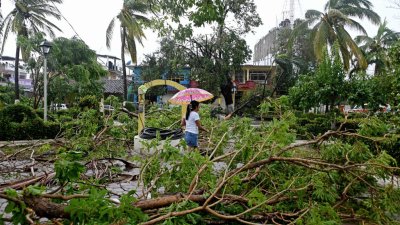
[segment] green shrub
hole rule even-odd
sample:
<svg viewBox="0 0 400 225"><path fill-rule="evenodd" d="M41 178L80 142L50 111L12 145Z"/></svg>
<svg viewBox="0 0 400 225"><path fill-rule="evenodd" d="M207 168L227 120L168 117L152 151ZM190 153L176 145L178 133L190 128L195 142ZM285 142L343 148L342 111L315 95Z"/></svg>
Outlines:
<svg viewBox="0 0 400 225"><path fill-rule="evenodd" d="M20 104L13 104L15 105L10 105L4 108L0 111L0 118L2 118L10 122L21 123L27 120L32 120L37 117L38 117L35 111L31 108L27 106Z"/></svg>
<svg viewBox="0 0 400 225"><path fill-rule="evenodd" d="M27 106L20 104L16 104L14 105L10 105L0 110L0 140L4 141L17 140L45 139L50 138L55 138L60 131L60 127L58 123L50 122L44 122L37 114L33 109Z"/></svg>
<svg viewBox="0 0 400 225"><path fill-rule="evenodd" d="M12 104L14 101L14 91L13 87L9 86L0 86L0 108L3 107L8 104Z"/></svg>

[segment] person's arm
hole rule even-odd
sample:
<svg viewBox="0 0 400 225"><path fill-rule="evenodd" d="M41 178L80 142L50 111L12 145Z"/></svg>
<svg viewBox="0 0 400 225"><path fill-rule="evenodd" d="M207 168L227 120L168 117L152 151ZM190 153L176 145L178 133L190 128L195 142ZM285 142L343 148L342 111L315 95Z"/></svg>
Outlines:
<svg viewBox="0 0 400 225"><path fill-rule="evenodd" d="M185 118L182 118L181 123L181 127L182 127L186 126L186 122Z"/></svg>
<svg viewBox="0 0 400 225"><path fill-rule="evenodd" d="M195 122L197 126L200 130L202 130L206 132L208 132L208 130L206 129L201 125L200 120L196 120Z"/></svg>

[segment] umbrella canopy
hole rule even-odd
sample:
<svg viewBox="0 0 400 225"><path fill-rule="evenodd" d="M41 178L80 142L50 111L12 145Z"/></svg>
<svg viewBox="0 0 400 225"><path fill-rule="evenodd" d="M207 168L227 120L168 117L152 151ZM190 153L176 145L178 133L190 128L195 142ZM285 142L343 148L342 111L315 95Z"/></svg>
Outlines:
<svg viewBox="0 0 400 225"><path fill-rule="evenodd" d="M210 93L209 92L202 89L196 88L189 88L184 90L180 91L173 96L169 101L171 104L184 105L189 104L192 100L200 102L208 100L213 98L214 96Z"/></svg>

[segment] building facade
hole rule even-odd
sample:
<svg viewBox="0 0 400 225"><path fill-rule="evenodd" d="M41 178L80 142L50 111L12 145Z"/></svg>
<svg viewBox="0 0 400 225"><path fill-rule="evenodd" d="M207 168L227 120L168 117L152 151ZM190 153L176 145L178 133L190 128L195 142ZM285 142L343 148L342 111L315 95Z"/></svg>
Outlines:
<svg viewBox="0 0 400 225"><path fill-rule="evenodd" d="M231 77L236 85L238 92L244 92L254 90L257 86L264 85L268 88L272 90L273 88L273 83L275 78L276 68L275 66L242 65L240 71L232 72ZM194 88L198 87L198 82L194 80L191 80L191 67L185 67L172 75L165 73L160 75L158 79L165 79L174 81L186 87L190 88ZM128 101L137 102L137 88L141 85L145 83L142 78L143 68L142 66L133 66L129 67L132 71L132 82L128 89ZM167 86L165 93L161 96L156 97L159 104L161 102L166 103L169 98L173 96L178 90L172 87Z"/></svg>
<svg viewBox="0 0 400 225"><path fill-rule="evenodd" d="M13 57L5 56L1 56L0 61L0 85L6 85L11 83L14 84L15 80L15 58ZM20 58L19 65L19 83L20 87L24 89L27 93L28 92L32 90L32 80L30 75L27 70L25 62L23 62Z"/></svg>
<svg viewBox="0 0 400 225"><path fill-rule="evenodd" d="M272 90L276 72L276 66L268 66L248 65L241 66L241 71L238 71L231 75L237 87L237 91L247 91L255 89L257 85L265 85Z"/></svg>

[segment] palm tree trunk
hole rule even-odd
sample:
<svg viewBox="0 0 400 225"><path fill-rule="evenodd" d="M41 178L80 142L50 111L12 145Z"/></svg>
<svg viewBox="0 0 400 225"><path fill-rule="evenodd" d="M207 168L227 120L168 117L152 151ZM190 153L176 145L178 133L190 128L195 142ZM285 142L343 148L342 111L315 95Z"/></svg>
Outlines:
<svg viewBox="0 0 400 225"><path fill-rule="evenodd" d="M374 75L380 75L382 70L383 65L382 67L381 64L378 60L376 60L374 72Z"/></svg>
<svg viewBox="0 0 400 225"><path fill-rule="evenodd" d="M15 102L18 102L20 98L19 87L19 59L20 51L20 47L17 43L15 58L14 78L15 80Z"/></svg>
<svg viewBox="0 0 400 225"><path fill-rule="evenodd" d="M121 32L121 57L122 63L123 81L123 98L125 102L127 98L127 76L125 62L125 50L126 28L124 27L122 27Z"/></svg>

